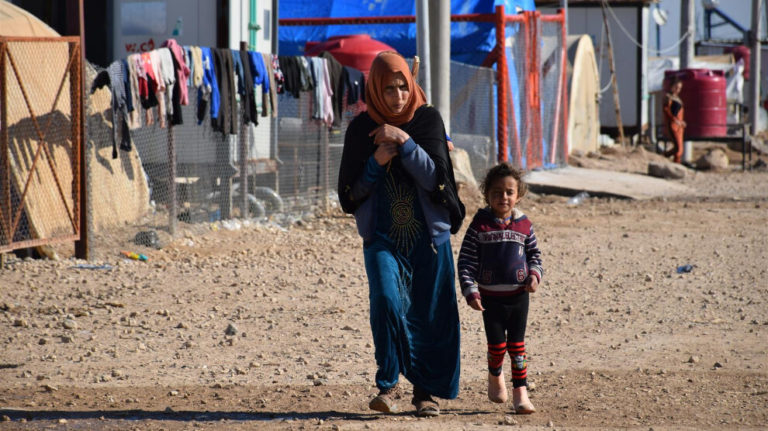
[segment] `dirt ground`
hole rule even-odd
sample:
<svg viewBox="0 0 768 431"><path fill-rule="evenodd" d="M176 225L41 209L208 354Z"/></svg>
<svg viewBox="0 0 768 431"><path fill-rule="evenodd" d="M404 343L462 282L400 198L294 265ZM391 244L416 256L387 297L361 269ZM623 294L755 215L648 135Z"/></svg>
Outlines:
<svg viewBox="0 0 768 431"><path fill-rule="evenodd" d="M490 403L486 396L485 343L481 315L459 300L462 331L462 372L459 398L441 401L441 417L417 419L407 404L401 414L383 415L366 409L374 393L374 353L368 321L368 298L361 246L352 218L338 213L307 219L288 229L272 226L181 225L182 232L160 250L142 249L131 244L132 235L101 236L94 252L96 261L18 259L8 256L0 280L0 429L112 429L171 430L194 429L392 430L405 429L597 429L678 430L765 429L768 425L768 172L763 168L750 171L691 172L681 181L696 191L693 196L643 201L592 198L572 207L564 196L530 194L519 206L534 221L544 259L544 283L532 297L527 336L531 398L539 411L529 416L515 416L509 406ZM660 158L648 152L617 149L573 159L586 166L643 173L648 161ZM148 254L149 263L123 259L115 252L126 247ZM482 201L464 189L470 215ZM463 230L451 240L457 255ZM678 274L677 267L689 264L693 270ZM728 153L740 164L740 153Z"/></svg>

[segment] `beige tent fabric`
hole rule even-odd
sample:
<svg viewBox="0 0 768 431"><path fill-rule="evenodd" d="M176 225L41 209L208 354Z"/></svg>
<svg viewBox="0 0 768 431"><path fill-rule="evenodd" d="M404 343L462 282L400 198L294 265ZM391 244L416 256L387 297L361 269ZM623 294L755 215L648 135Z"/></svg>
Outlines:
<svg viewBox="0 0 768 431"><path fill-rule="evenodd" d="M568 93L569 97L568 120L568 132L569 154L576 150L584 152L594 151L598 149L598 138L600 133L599 110L597 98L600 87L599 77L593 44L589 35L572 35L567 37L568 67Z"/></svg>
<svg viewBox="0 0 768 431"><path fill-rule="evenodd" d="M14 193L21 195L27 185L24 211L29 224L28 231L21 231L23 239L41 239L73 234L75 230L69 217L74 207L72 192L72 160L70 86L66 68L69 58L69 46L67 42L13 41L6 45L19 73L17 78L8 55L0 60L6 62L7 70L9 149ZM121 152L116 160L111 157L111 141L105 142L87 142L88 159L90 215L94 230L136 222L149 211L149 194L147 180L136 151ZM15 37L60 37L56 32L27 12L5 1L0 0L0 36ZM104 88L87 97L85 121L91 136L112 137L111 95L108 89ZM84 83L87 92L95 75L95 70L88 65ZM61 80L67 76L58 102L54 103ZM45 150L40 145L39 128L45 139ZM32 166L38 149L40 153L37 163ZM29 107L22 91L22 84L29 100Z"/></svg>
<svg viewBox="0 0 768 431"><path fill-rule="evenodd" d="M4 0L0 0L0 36L23 36L46 37L56 37L60 36L57 32L31 14L11 3Z"/></svg>

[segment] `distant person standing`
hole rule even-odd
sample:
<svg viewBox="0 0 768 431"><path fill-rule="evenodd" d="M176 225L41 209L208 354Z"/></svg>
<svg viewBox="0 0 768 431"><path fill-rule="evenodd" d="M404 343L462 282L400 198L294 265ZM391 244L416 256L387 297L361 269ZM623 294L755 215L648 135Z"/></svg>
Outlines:
<svg viewBox="0 0 768 431"><path fill-rule="evenodd" d="M679 78L673 78L670 84L670 91L665 95L663 108L665 124L666 124L668 136L672 140L674 147L664 153L665 157L674 156L674 162L680 163L683 152L683 140L686 123L683 119L684 115L683 103L680 94L683 84Z"/></svg>

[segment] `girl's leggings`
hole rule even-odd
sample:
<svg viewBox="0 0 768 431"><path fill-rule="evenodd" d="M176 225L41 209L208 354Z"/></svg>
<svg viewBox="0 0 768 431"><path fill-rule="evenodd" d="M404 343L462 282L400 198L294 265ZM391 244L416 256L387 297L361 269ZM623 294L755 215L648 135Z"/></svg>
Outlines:
<svg viewBox="0 0 768 431"><path fill-rule="evenodd" d="M512 364L512 381L515 388L527 385L527 359L524 341L529 303L529 293L525 291L517 295L506 297L482 297L483 317L488 346L488 369L491 374L497 376L501 373L505 353L509 353Z"/></svg>

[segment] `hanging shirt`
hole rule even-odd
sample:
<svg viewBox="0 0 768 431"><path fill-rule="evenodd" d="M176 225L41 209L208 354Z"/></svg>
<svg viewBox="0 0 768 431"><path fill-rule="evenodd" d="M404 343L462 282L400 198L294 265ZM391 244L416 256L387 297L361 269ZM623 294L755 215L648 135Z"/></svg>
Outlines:
<svg viewBox="0 0 768 431"><path fill-rule="evenodd" d="M197 116L198 120L198 124L201 124L205 116L205 110L210 100L210 119L218 118L220 106L220 96L218 84L216 77L214 62L211 53L211 48L207 47L200 47L201 53L201 61L203 73L202 81L202 85L199 90L198 97L199 102Z"/></svg>
<svg viewBox="0 0 768 431"><path fill-rule="evenodd" d="M92 83L91 92L108 85L112 98L112 107L111 105L113 125L112 129L113 149L112 158L118 158L117 145L117 139L118 131L120 129L122 138L120 144L120 148L126 151L130 151L131 147L130 136L127 124L127 120L128 114L126 100L125 85L123 75L123 63L120 59L111 63L106 70L99 72Z"/></svg>
<svg viewBox="0 0 768 431"><path fill-rule="evenodd" d="M173 39L169 39L164 42L163 46L168 47L173 56L173 65L175 72L176 80L179 84L180 94L179 103L182 105L188 105L189 101L187 83L188 79L191 74L191 71L187 65L185 54L185 50Z"/></svg>
<svg viewBox="0 0 768 431"><path fill-rule="evenodd" d="M360 100L364 101L365 89L365 79L362 72L352 67L344 66L343 69L342 75L344 79L347 93L347 104L351 105L356 103Z"/></svg>
<svg viewBox="0 0 768 431"><path fill-rule="evenodd" d="M341 128L341 115L344 105L345 83L342 77L343 66L334 58L330 52L324 51L318 56L326 60L326 67L328 71L328 77L330 86L332 90L332 101L333 122L332 126L337 130Z"/></svg>
<svg viewBox="0 0 768 431"><path fill-rule="evenodd" d="M250 52L246 50L239 50L239 56L242 62L242 69L244 92L241 99L242 112L243 116L242 118L244 123L251 123L258 126L258 116L254 88L254 80L252 74L253 65L252 64Z"/></svg>

